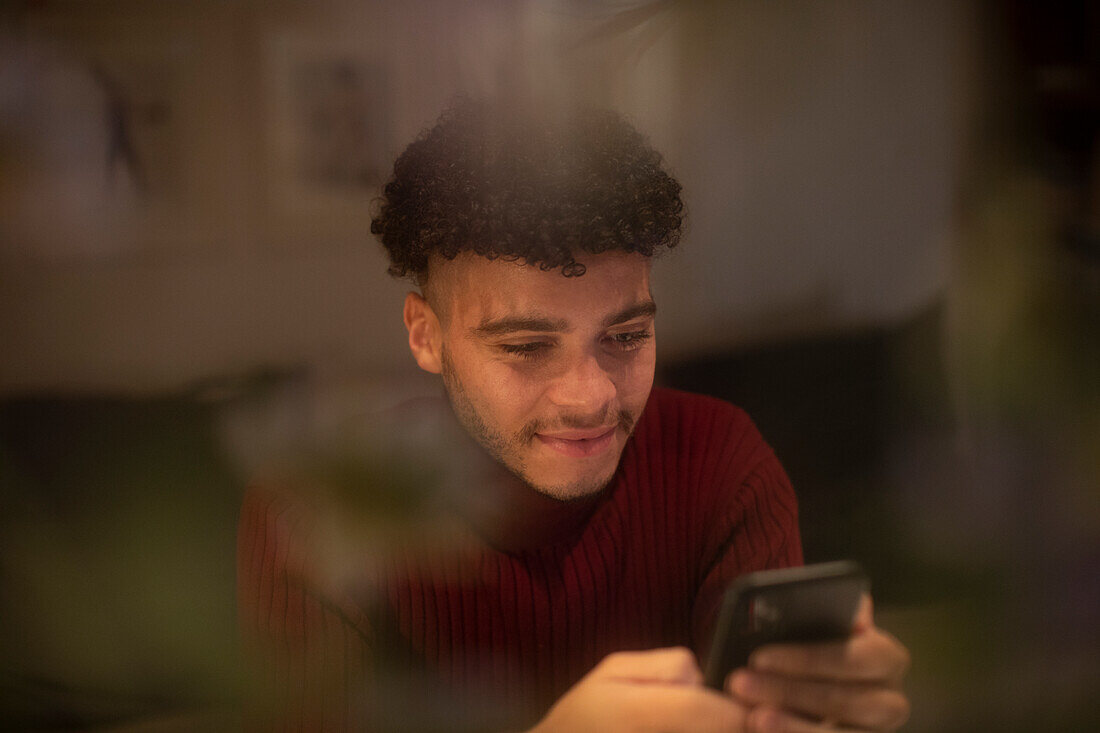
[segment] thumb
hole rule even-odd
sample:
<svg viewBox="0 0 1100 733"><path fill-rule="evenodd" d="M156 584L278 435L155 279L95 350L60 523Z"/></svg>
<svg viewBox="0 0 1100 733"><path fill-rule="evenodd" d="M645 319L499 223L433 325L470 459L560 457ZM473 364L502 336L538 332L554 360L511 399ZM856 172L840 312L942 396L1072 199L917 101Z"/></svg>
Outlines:
<svg viewBox="0 0 1100 733"><path fill-rule="evenodd" d="M862 632L874 627L873 614L873 602L871 597L868 593L864 593L861 598L860 603L853 624L852 630L853 634Z"/></svg>
<svg viewBox="0 0 1100 733"><path fill-rule="evenodd" d="M694 655L689 649L682 647L674 647L647 651L629 652L620 652L609 655L595 668L594 673L601 677L642 682L659 682L692 685L702 684L702 675Z"/></svg>

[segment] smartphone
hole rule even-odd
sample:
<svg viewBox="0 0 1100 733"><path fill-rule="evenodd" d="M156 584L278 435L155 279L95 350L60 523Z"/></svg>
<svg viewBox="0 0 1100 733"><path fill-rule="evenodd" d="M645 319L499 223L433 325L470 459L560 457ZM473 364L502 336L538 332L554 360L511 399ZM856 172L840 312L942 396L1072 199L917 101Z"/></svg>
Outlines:
<svg viewBox="0 0 1100 733"><path fill-rule="evenodd" d="M846 560L785 569L759 571L742 576L732 583L724 596L705 670L705 682L711 688L722 689L726 678L734 669L745 666L752 651L761 645L778 642L811 642L843 639L850 634L862 594L869 589L868 578L858 563Z"/></svg>

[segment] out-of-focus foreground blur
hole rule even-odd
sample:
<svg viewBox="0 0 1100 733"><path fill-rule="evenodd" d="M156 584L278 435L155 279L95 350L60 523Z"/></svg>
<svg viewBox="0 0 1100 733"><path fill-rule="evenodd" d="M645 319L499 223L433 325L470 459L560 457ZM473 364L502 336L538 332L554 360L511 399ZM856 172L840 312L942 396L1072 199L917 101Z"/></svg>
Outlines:
<svg viewBox="0 0 1100 733"><path fill-rule="evenodd" d="M1100 622L1100 84L1100 11L1089 2L715 2L666 0L407 2L29 0L0 4L0 729L232 730L240 694L234 614L234 531L240 494L252 471L363 416L439 387L417 373L405 346L399 308L408 284L387 278L381 249L369 234L370 205L397 154L455 96L529 87L577 96L622 111L648 136L683 184L689 224L682 247L656 264L661 382L725 397L749 409L787 467L801 498L807 561L857 557L873 575L879 621L912 649L912 731L1098 730Z"/></svg>

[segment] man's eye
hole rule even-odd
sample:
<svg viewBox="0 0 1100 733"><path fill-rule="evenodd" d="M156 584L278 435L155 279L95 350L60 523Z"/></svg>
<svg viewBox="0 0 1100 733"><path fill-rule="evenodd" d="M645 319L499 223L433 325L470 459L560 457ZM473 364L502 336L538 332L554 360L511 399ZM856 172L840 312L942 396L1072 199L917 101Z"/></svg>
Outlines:
<svg viewBox="0 0 1100 733"><path fill-rule="evenodd" d="M651 337L651 333L642 329L641 331L628 332L613 334L610 338L613 345L622 350L631 350L642 347Z"/></svg>
<svg viewBox="0 0 1100 733"><path fill-rule="evenodd" d="M549 345L544 342L528 342L519 344L500 344L500 349L506 353L519 356L526 359L533 359L538 357L545 349Z"/></svg>

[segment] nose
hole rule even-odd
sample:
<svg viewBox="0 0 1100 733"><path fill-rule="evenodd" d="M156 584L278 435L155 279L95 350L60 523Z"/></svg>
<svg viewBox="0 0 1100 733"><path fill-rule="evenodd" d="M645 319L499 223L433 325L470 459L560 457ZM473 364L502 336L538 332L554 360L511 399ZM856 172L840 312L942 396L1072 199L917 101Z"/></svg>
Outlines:
<svg viewBox="0 0 1100 733"><path fill-rule="evenodd" d="M578 415L603 415L613 403L617 392L616 384L610 373L600 362L596 354L587 351L571 360L567 367L553 382L548 391L549 398L556 406L565 408Z"/></svg>

